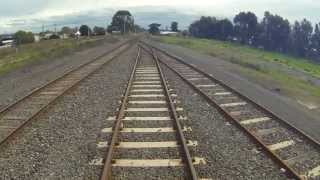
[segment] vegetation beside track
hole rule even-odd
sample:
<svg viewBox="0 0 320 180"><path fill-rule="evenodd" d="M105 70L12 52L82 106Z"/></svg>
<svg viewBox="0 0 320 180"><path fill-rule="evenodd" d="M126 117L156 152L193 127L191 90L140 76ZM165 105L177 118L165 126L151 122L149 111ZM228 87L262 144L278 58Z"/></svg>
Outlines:
<svg viewBox="0 0 320 180"><path fill-rule="evenodd" d="M34 62L44 60L61 57L65 55L70 54L74 52L79 51L85 48L92 47L98 45L103 42L102 37L97 37L99 38L83 39L77 40L73 39L57 40L50 40L42 41L37 43L27 44L19 46L18 51L14 48L0 49L0 74L6 73L11 71L19 67L21 67Z"/></svg>
<svg viewBox="0 0 320 180"><path fill-rule="evenodd" d="M293 98L293 99L308 103L320 105L320 87L313 82L300 75L303 74L316 78L320 78L320 64L316 64L306 59L293 57L283 54L272 52L262 50L229 42L213 40L191 38L173 37L165 37L155 38L161 42L178 45L198 51L230 62L239 65L239 70L249 77L262 85L266 86L270 83L279 88L281 92ZM295 74L295 71L304 72Z"/></svg>

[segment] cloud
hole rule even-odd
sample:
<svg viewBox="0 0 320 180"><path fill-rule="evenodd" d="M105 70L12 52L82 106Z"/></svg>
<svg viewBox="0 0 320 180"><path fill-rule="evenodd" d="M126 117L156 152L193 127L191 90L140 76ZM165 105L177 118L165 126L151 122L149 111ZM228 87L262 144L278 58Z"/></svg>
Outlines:
<svg viewBox="0 0 320 180"><path fill-rule="evenodd" d="M59 26L66 25L77 26L81 24L88 24L106 26L111 20L112 15L119 9L128 9L133 13L137 22L142 25L145 26L152 22L158 22L165 26L169 25L172 20L178 21L182 27L186 28L191 22L202 15L232 18L236 14L241 11L251 11L257 14L260 19L263 17L264 11L268 10L272 13L277 14L289 19L291 22L305 18L309 19L314 23L318 22L318 12L320 8L320 1L316 0L285 0L281 1L277 0L226 0L222 1L216 0L160 0L79 0L79 2L72 0L56 0L52 1L36 0L30 0L26 1L18 0L2 0L0 3L0 32L12 32L20 29L40 31L43 23L48 28L52 28L54 23Z"/></svg>

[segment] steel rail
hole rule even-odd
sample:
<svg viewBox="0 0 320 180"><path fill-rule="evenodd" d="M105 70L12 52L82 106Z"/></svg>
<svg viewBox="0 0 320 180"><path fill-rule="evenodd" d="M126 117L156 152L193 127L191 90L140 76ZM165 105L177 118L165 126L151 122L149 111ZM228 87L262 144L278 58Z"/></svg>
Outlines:
<svg viewBox="0 0 320 180"><path fill-rule="evenodd" d="M251 138L267 152L269 156L283 168L286 169L286 173L289 177L297 179L305 179L302 177L275 153L267 147L267 145L262 142L255 134L251 133L249 129L240 124L240 122L238 121L228 112L215 101L199 88L197 87L180 73L173 68L168 64L163 61L163 60L159 59L159 61L179 76L182 80L188 84L204 98L207 102L215 107L229 120L234 123L247 134ZM207 77L212 80L212 77L208 74ZM204 74L204 72L197 70L199 72L203 74ZM189 65L189 67L196 68L190 65Z"/></svg>
<svg viewBox="0 0 320 180"><path fill-rule="evenodd" d="M103 67L105 65L109 63L117 57L123 52L126 50L123 50L117 54L109 60L88 74L77 81L71 86L67 88L59 94L49 102L34 113L17 127L13 130L0 141L0 146L7 142L10 138L11 138L20 130L24 127L33 119L39 114L42 112L54 102L64 94L69 91L78 84L92 74ZM25 100L45 88L62 79L68 75L79 70L84 67L97 60L100 59L109 54L115 50L130 43L134 40L130 40L123 43L109 51L106 52L90 61L83 64L78 67L71 70L63 74L57 78L51 81L32 91L25 96L19 99L11 104L0 111L0 116L8 111L13 108L21 102Z"/></svg>
<svg viewBox="0 0 320 180"><path fill-rule="evenodd" d="M110 144L107 146L109 147L106 156L105 160L104 165L100 179L103 180L107 180L112 178L112 160L115 147L118 143L118 139L119 131L121 130L122 126L122 120L125 115L125 110L127 106L127 102L129 98L129 95L135 75L136 68L141 56L140 53L141 49L139 48L138 47L138 52L136 57L134 66L132 70L128 84L124 94L120 109L116 119L115 126L114 124L113 129L112 138Z"/></svg>
<svg viewBox="0 0 320 180"><path fill-rule="evenodd" d="M244 99L262 111L266 114L270 115L270 116L280 120L279 122L284 124L307 139L319 149L320 149L320 142L304 132L304 131L282 118L277 115L273 111L261 104L257 102L256 102L251 98L245 95L244 95L237 90L227 85L223 82L222 81L215 78L211 75L202 70L197 67L186 62L181 58L170 53L166 51L149 44L143 41L140 41L140 43L144 44L153 48L161 52L169 57L174 59L183 64L189 67L202 74L206 77L216 82L225 88L234 93L238 96Z"/></svg>
<svg viewBox="0 0 320 180"><path fill-rule="evenodd" d="M76 68L74 68L64 73L60 76L57 78L52 80L37 88L36 88L28 93L24 96L18 99L12 103L0 109L0 114L1 114L7 111L15 105L19 103L21 101L29 97L33 94L44 88L53 83L61 79L67 75L70 74L75 71L103 57L109 54L113 51L130 42L131 41L127 41L112 49L94 58L90 61L83 64Z"/></svg>
<svg viewBox="0 0 320 180"><path fill-rule="evenodd" d="M156 63L157 67L158 70L160 74L161 82L165 90L166 97L170 107L171 112L174 122L177 132L178 138L182 148L184 156L184 160L186 163L189 170L190 175L192 180L197 180L197 174L195 169L193 165L193 161L188 148L187 145L187 143L183 133L181 125L180 125L178 116L176 111L175 106L171 97L170 94L168 87L166 83L166 80L161 68L158 57L157 56L153 50L152 51L152 55Z"/></svg>

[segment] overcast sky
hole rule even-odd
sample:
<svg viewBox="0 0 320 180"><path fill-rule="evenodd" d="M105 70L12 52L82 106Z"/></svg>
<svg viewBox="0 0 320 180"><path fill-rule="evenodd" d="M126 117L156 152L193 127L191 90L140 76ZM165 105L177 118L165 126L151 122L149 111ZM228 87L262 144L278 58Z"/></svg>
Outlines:
<svg viewBox="0 0 320 180"><path fill-rule="evenodd" d="M306 18L314 23L320 22L320 0L161 0L89 0L25 0L0 0L0 33L16 31L18 29L40 31L43 23L46 29L52 29L54 24L58 24L58 27L65 25L74 26L78 26L81 24L97 25L106 26L115 11L119 9L127 9L131 11L135 18L137 23L145 26L152 22L160 22L165 26L169 25L172 20L177 20L183 28L187 28L188 24L203 15L207 15L232 18L237 13L241 11L252 11L261 19L263 12L267 10L273 13L278 14L288 19L292 22L295 20L300 20Z"/></svg>

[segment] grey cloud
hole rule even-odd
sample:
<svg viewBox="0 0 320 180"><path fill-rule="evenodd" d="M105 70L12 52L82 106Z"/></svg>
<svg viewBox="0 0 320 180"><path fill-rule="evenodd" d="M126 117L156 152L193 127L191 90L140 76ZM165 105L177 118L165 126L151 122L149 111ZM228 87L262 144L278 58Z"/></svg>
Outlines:
<svg viewBox="0 0 320 180"><path fill-rule="evenodd" d="M24 15L28 15L33 14L46 8L49 7L48 1L44 0L26 0L28 1L20 0L1 0L0 3L0 17L15 17Z"/></svg>
<svg viewBox="0 0 320 180"><path fill-rule="evenodd" d="M310 0L304 3L301 1L281 1L283 2L272 0L268 1L260 1L242 0L243 4L236 0L231 0L226 3L228 8L210 7L200 8L183 6L179 7L159 6L144 6L124 8L130 10L134 16L136 23L145 27L154 22L162 23L162 28L169 26L171 21L178 21L180 28L184 29L188 27L188 25L202 15L207 15L232 18L236 14L241 11L253 11L262 19L264 11L268 10L272 13L275 13L287 18L292 22L295 20L300 20L305 17L314 23L320 21L319 16L318 9L320 9L320 3ZM14 18L20 16L42 12L54 7L58 7L59 3L63 4L62 0L49 1L39 0L28 0L26 3L21 0L12 0L10 1L0 2L0 19L4 17L13 17L11 21L7 23L5 28L0 26L0 33L6 31L15 31L19 29L38 31L42 30L42 24L46 25L46 29L53 29L55 23L59 28L65 25L72 26L80 26L81 24L105 26L110 23L112 16L116 11L118 9L98 7L93 11L83 11L56 16L46 17L34 17L29 19L19 18Z"/></svg>

